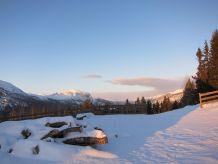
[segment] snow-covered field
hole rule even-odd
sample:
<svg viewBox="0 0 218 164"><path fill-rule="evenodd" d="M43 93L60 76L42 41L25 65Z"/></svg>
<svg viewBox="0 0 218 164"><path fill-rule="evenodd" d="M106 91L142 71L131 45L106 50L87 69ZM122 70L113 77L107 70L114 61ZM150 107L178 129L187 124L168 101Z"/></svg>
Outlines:
<svg viewBox="0 0 218 164"><path fill-rule="evenodd" d="M212 104L201 110L198 106L190 106L170 112L154 115L117 115L95 116L90 115L78 123L92 127L98 127L103 129L109 140L109 143L105 145L99 145L92 147L86 147L66 145L57 140L53 142L48 142L40 140L41 135L49 130L43 125L47 122L62 121L77 123L72 117L44 118L34 120L18 121L11 121L0 123L0 142L1 146L0 153L0 164L33 164L37 163L44 164L51 164L62 163L66 164L83 163L109 163L113 164L120 163L134 163L138 164L143 163L218 163L218 104ZM23 128L30 128L34 133L27 139L23 139L20 133ZM38 155L32 155L32 148L39 144L40 151ZM12 153L7 152L12 148Z"/></svg>

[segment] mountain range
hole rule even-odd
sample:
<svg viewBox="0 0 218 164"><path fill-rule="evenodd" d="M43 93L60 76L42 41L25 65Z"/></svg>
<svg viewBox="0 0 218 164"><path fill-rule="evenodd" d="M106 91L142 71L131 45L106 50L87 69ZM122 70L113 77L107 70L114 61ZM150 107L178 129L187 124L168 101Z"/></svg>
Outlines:
<svg viewBox="0 0 218 164"><path fill-rule="evenodd" d="M11 108L15 106L21 106L25 107L32 102L39 102L44 103L42 102L50 103L48 102L66 103L74 105L78 105L88 100L92 102L94 104L100 105L107 104L111 104L111 102L110 101L98 98L96 99L92 97L90 93L84 92L77 90L71 90L60 92L55 93L47 95L43 95L29 94L23 91L17 87L12 84L11 83L0 80L0 110L3 110L7 107Z"/></svg>
<svg viewBox="0 0 218 164"><path fill-rule="evenodd" d="M66 103L74 105L78 105L88 100L92 102L93 104L98 105L111 104L115 104L117 103L113 102L99 98L93 98L91 94L86 92L84 92L77 90L69 90L61 92L57 92L52 94L46 95L42 95L28 94L12 84L11 83L0 80L0 110L4 110L6 107L12 108L15 106L20 106L25 107L29 105L31 103L38 102L42 103L47 102L45 103L53 102L62 103ZM159 101L159 102L163 101L164 97L165 96L169 97L171 101L180 100L183 94L183 90L180 89L173 92L169 92L169 93L152 97L148 98L150 99L154 102Z"/></svg>

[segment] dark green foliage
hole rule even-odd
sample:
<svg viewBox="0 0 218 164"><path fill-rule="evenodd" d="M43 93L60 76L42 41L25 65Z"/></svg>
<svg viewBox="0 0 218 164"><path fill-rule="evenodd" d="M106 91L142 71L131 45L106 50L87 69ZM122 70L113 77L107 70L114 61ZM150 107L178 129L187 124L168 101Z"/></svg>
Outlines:
<svg viewBox="0 0 218 164"><path fill-rule="evenodd" d="M204 44L203 54L200 48L198 48L196 55L198 59L198 69L195 77L193 78L197 81L196 82L197 93L202 93L211 91L216 90L218 89L218 31L216 30L213 34L210 42L210 46L209 48L208 44L206 40Z"/></svg>
<svg viewBox="0 0 218 164"><path fill-rule="evenodd" d="M146 101L144 97L142 97L141 100L141 104L146 104Z"/></svg>
<svg viewBox="0 0 218 164"><path fill-rule="evenodd" d="M174 110L180 108L180 106L181 106L179 102L175 100L172 105L172 109Z"/></svg>
<svg viewBox="0 0 218 164"><path fill-rule="evenodd" d="M189 79L188 79L185 86L183 93L183 96L181 101L183 106L190 105L192 105L197 104L198 100L198 97L195 86L195 83Z"/></svg>
<svg viewBox="0 0 218 164"><path fill-rule="evenodd" d="M211 87L208 83L208 72L209 64L208 66L209 60L209 48L207 44L207 42L205 42L204 53L204 55L202 52L200 48L198 48L196 55L198 59L198 63L199 63L196 75L197 76L193 78L196 80L196 85L197 93L202 93L207 92L213 89Z"/></svg>
<svg viewBox="0 0 218 164"><path fill-rule="evenodd" d="M161 104L161 112L166 112L172 110L172 104L168 96L167 98L165 95L163 102Z"/></svg>
<svg viewBox="0 0 218 164"><path fill-rule="evenodd" d="M160 108L161 110L160 105L158 101L154 104L153 105L153 109L154 113L160 113L160 111L161 113Z"/></svg>
<svg viewBox="0 0 218 164"><path fill-rule="evenodd" d="M126 101L125 105L129 105L130 104L128 99L126 99Z"/></svg>
<svg viewBox="0 0 218 164"><path fill-rule="evenodd" d="M210 42L211 46L210 44L210 52L208 66L208 77L209 77L208 81L209 85L213 87L215 91L216 90L218 89L218 32L216 29L214 33L213 32L212 38Z"/></svg>
<svg viewBox="0 0 218 164"><path fill-rule="evenodd" d="M198 65L197 72L195 77L193 77L195 80L195 84L189 79L186 84L184 91L184 94L182 100L182 106L189 105L197 104L199 101L198 95L199 93L203 93L213 91L218 89L218 32L216 29L214 33L213 32L212 38L210 42L210 47L207 42L208 41L205 41L203 51L199 48L198 49L196 54L198 61Z"/></svg>
<svg viewBox="0 0 218 164"><path fill-rule="evenodd" d="M141 103L139 98L137 98L137 101L136 99L135 104L140 104Z"/></svg>
<svg viewBox="0 0 218 164"><path fill-rule="evenodd" d="M140 113L152 114L156 114L164 112L171 111L173 109L177 109L182 106L181 105L179 101L178 103L176 100L176 106L175 103L173 107L173 103L170 101L169 97L164 97L164 98L163 102L159 103L158 101L154 102L153 101L149 99L144 99L146 98L142 97L140 102L138 97L136 101L135 100L135 105L138 106L142 107Z"/></svg>
<svg viewBox="0 0 218 164"><path fill-rule="evenodd" d="M153 114L153 110L151 101L149 100L146 101L147 114Z"/></svg>

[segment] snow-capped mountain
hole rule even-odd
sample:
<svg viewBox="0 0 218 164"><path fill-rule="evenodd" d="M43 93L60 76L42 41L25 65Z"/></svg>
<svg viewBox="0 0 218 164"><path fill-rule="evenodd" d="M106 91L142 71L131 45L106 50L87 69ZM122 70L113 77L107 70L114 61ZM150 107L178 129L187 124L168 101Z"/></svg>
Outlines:
<svg viewBox="0 0 218 164"><path fill-rule="evenodd" d="M183 95L183 89L178 89L178 90L164 94L155 96L150 98L153 102L157 102L155 101L162 102L164 99L164 97L169 97L170 99L170 101L180 101Z"/></svg>
<svg viewBox="0 0 218 164"><path fill-rule="evenodd" d="M23 107L27 106L29 101L33 99L33 98L23 91L10 83L0 80L0 110L4 110L6 108L11 108L18 105Z"/></svg>
<svg viewBox="0 0 218 164"><path fill-rule="evenodd" d="M73 100L71 99L75 100L84 101L88 99L91 100L93 99L90 93L84 92L77 90L69 90L65 91L59 92L53 94L47 95L44 96L51 99L60 100Z"/></svg>
<svg viewBox="0 0 218 164"><path fill-rule="evenodd" d="M26 95L27 97L27 94L20 89L8 82L7 82L0 80L0 89L3 90L8 91L8 92L22 95Z"/></svg>

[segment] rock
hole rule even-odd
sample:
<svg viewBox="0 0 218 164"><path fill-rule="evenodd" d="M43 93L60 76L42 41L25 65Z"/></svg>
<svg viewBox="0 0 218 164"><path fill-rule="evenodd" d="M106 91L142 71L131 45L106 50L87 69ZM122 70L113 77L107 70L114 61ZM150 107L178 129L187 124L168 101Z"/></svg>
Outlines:
<svg viewBox="0 0 218 164"><path fill-rule="evenodd" d="M41 138L41 140L46 139L50 137L51 138L60 138L59 135L60 131L58 129L54 129L52 130L47 134Z"/></svg>
<svg viewBox="0 0 218 164"><path fill-rule="evenodd" d="M83 127L69 127L71 128L67 128L61 131L57 130L59 129L54 129L52 130L47 134L41 138L41 140L46 139L50 137L51 138L64 138L68 133L75 132L79 132L81 133L83 129L81 128Z"/></svg>
<svg viewBox="0 0 218 164"><path fill-rule="evenodd" d="M65 137L68 133L75 132L80 132L80 134L83 130L82 127L69 127L71 128L67 128L63 130L59 133L60 138L61 138Z"/></svg>
<svg viewBox="0 0 218 164"><path fill-rule="evenodd" d="M101 138L91 137L77 137L79 138L74 138L68 139L64 141L63 142L63 143L73 145L88 146L98 144L107 144L108 142L108 138L106 137Z"/></svg>
<svg viewBox="0 0 218 164"><path fill-rule="evenodd" d="M39 154L39 150L40 152L39 147L38 145L32 148L33 155L34 154L35 155Z"/></svg>
<svg viewBox="0 0 218 164"><path fill-rule="evenodd" d="M31 131L28 129L24 129L24 131L23 129L21 133L24 138L25 139L26 139L31 135Z"/></svg>
<svg viewBox="0 0 218 164"><path fill-rule="evenodd" d="M59 128L65 125L67 125L67 123L65 122L59 122L49 123L49 122L45 124L45 126L55 128Z"/></svg>
<svg viewBox="0 0 218 164"><path fill-rule="evenodd" d="M13 149L11 147L8 152L8 153L12 153L13 151Z"/></svg>

